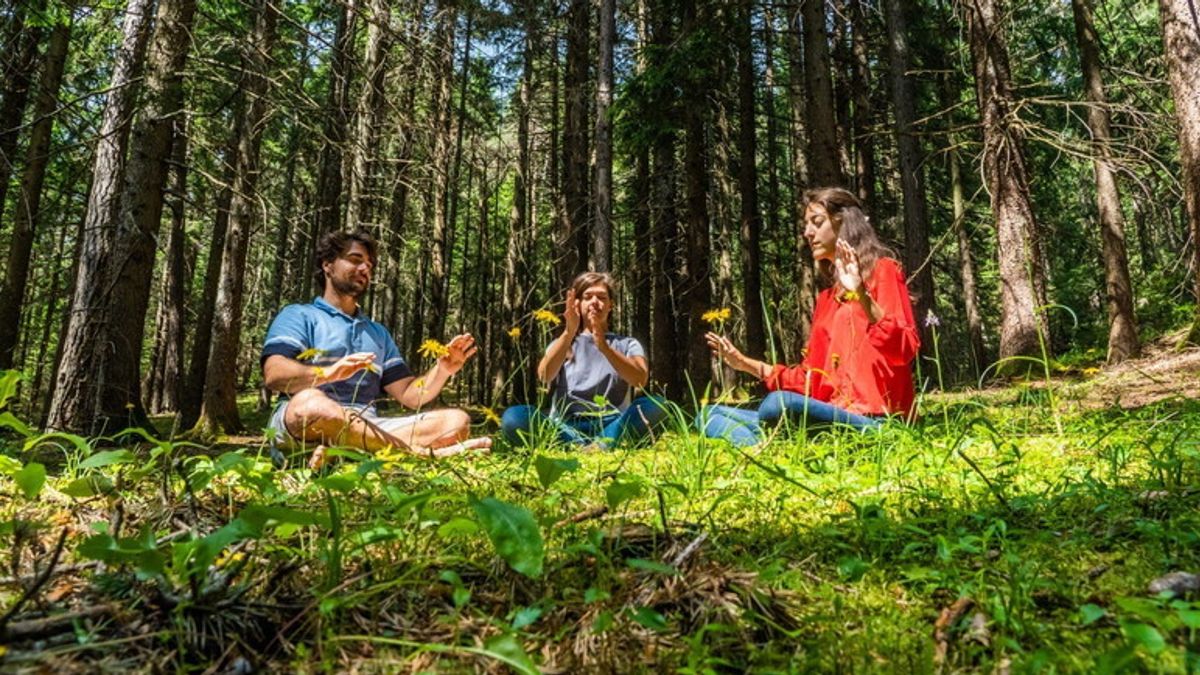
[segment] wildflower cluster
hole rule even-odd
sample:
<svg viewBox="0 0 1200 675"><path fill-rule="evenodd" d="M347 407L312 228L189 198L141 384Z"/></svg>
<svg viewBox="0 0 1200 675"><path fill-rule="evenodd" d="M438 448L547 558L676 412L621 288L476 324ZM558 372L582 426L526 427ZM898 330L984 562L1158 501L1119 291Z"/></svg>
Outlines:
<svg viewBox="0 0 1200 675"><path fill-rule="evenodd" d="M519 339L522 333L520 326L514 326L506 333L510 338L514 340Z"/></svg>
<svg viewBox="0 0 1200 675"><path fill-rule="evenodd" d="M559 316L548 310L544 309L537 309L532 314L532 318L537 322L552 326L556 326L560 324L561 320Z"/></svg>
<svg viewBox="0 0 1200 675"><path fill-rule="evenodd" d="M705 323L718 325L722 324L731 317L731 310L728 308L722 308L718 309L713 309L704 313L701 318Z"/></svg>
<svg viewBox="0 0 1200 675"><path fill-rule="evenodd" d="M421 355L430 358L441 358L449 355L449 348L436 340L432 339L426 339L420 346L418 350Z"/></svg>

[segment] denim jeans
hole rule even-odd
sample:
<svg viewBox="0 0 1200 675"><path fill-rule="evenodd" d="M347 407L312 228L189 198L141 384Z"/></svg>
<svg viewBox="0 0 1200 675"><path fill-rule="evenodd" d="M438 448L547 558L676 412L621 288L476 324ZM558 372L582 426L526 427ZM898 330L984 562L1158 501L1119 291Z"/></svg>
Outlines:
<svg viewBox="0 0 1200 675"><path fill-rule="evenodd" d="M808 429L824 428L833 425L845 425L860 430L878 427L882 423L880 419L852 413L834 405L792 392L778 391L769 394L756 411L720 405L704 407L697 417L696 426L707 437L725 439L737 446L754 445L763 439L763 425L773 426L785 422Z"/></svg>
<svg viewBox="0 0 1200 675"><path fill-rule="evenodd" d="M625 411L602 416L573 415L569 416L550 415L531 405L518 405L509 407L503 414L501 426L503 439L511 445L525 445L536 439L542 434L552 434L557 442L580 446L595 443L607 449L621 442L634 442L644 437L652 430L666 420L668 414L664 399L656 397L644 396L635 399Z"/></svg>

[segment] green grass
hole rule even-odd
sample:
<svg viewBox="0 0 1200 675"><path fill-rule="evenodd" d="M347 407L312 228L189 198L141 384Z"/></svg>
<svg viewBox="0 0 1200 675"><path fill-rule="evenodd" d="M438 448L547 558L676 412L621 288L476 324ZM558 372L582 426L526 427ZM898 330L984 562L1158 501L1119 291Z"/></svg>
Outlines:
<svg viewBox="0 0 1200 675"><path fill-rule="evenodd" d="M926 397L922 424L862 435L844 431L776 440L745 452L694 436L679 424L648 447L577 456L557 449L509 450L442 463L346 461L323 477L271 470L259 447L215 454L183 446L138 444L99 468L86 468L87 449L38 450L49 477L37 497L27 499L18 480L3 487L5 569L24 576L45 563L61 528L69 528L61 564L103 559L106 564L58 576L13 619L113 602L114 612L66 626L62 636L10 642L5 664L118 668L150 663L187 672L238 659L277 670L454 671L501 668L580 671L993 672L1195 671L1200 665L1200 603L1150 595L1147 583L1170 570L1200 571L1200 404L1179 399L1138 410L1083 410L1060 392L1014 387L988 393ZM31 459L14 438L8 445L7 474ZM3 608L21 596L21 585L0 586ZM76 579L75 589L48 601L63 579Z"/></svg>

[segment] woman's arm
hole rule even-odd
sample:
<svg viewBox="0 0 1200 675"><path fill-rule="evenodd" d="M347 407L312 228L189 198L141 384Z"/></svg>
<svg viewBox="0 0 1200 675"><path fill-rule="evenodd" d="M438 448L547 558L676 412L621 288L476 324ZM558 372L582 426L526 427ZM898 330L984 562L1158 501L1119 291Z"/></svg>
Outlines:
<svg viewBox="0 0 1200 675"><path fill-rule="evenodd" d="M567 290L563 318L565 324L563 333L552 343L540 361L537 368L537 377L542 383L547 384L554 380L566 359L570 353L571 347L578 332L581 319L579 308L579 301L575 298L573 290Z"/></svg>

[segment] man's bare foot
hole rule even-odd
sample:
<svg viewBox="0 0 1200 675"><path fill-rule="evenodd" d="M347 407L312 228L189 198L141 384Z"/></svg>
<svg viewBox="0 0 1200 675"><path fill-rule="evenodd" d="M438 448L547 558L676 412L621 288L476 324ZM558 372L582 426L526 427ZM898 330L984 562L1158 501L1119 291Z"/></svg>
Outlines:
<svg viewBox="0 0 1200 675"><path fill-rule="evenodd" d="M322 468L326 463L328 459L325 445L318 445L314 450L309 460L308 465L311 470L316 471Z"/></svg>
<svg viewBox="0 0 1200 675"><path fill-rule="evenodd" d="M489 452L492 446L492 438L486 437L480 437L472 438L445 446L437 448L426 448L413 452L420 456L435 458L441 458L448 457L472 451Z"/></svg>

